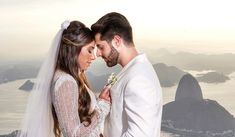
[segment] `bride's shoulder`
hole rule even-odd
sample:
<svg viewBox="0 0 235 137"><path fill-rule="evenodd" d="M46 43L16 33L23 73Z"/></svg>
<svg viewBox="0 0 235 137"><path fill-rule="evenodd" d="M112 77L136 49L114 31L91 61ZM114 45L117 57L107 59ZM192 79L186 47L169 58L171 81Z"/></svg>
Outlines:
<svg viewBox="0 0 235 137"><path fill-rule="evenodd" d="M75 83L76 83L76 80L69 74L61 70L56 70L54 75L53 82L56 83L62 83L68 81Z"/></svg>
<svg viewBox="0 0 235 137"><path fill-rule="evenodd" d="M52 96L53 98L59 95L55 93L63 93L61 94L67 93L67 91L75 93L74 96L77 96L75 91L79 90L78 89L78 86L76 80L69 74L65 72L60 70L56 70L54 74L54 75L51 87L52 91Z"/></svg>

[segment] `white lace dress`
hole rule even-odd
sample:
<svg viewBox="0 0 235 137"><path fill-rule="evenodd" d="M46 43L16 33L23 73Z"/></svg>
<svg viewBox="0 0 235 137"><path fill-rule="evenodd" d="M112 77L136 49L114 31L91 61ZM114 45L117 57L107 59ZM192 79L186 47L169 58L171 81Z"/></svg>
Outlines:
<svg viewBox="0 0 235 137"><path fill-rule="evenodd" d="M105 118L109 112L110 108L110 103L104 100L96 100L96 98L93 92L88 89L91 99L91 106L89 112L97 111L91 120L91 124L87 127L84 126L84 123L81 123L79 118L78 109L78 96L79 98L78 90L78 86L76 83L75 79L70 75L62 71L58 70L55 73L52 85L52 100L55 111L58 118L60 128L64 137L99 137L100 133L104 132L103 131L103 125Z"/></svg>

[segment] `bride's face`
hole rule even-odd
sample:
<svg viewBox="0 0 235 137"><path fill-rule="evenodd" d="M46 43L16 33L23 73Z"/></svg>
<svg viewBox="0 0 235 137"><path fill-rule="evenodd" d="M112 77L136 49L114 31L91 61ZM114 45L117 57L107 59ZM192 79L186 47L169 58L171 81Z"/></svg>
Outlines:
<svg viewBox="0 0 235 137"><path fill-rule="evenodd" d="M78 59L77 59L79 66L81 70L87 70L90 65L95 58L95 53L94 51L95 47L95 43L93 40L92 42L82 47L82 48L78 56Z"/></svg>

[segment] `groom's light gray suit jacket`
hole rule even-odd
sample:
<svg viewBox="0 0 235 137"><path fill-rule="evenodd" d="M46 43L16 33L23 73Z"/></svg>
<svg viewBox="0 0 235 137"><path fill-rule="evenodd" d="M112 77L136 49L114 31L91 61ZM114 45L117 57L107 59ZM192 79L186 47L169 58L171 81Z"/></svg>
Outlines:
<svg viewBox="0 0 235 137"><path fill-rule="evenodd" d="M162 92L158 78L151 64L148 60L144 54L140 54L129 62L122 70L117 76L118 80L111 89L112 103L111 109L110 113L106 119L104 133L105 137L160 137L160 132L162 112Z"/></svg>

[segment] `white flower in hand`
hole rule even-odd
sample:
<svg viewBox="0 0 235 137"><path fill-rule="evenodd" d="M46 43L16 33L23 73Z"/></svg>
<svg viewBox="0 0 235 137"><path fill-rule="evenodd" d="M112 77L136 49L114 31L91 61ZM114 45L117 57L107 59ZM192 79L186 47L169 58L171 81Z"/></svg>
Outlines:
<svg viewBox="0 0 235 137"><path fill-rule="evenodd" d="M111 74L108 79L106 86L112 86L117 82L117 78L114 73L111 73Z"/></svg>

